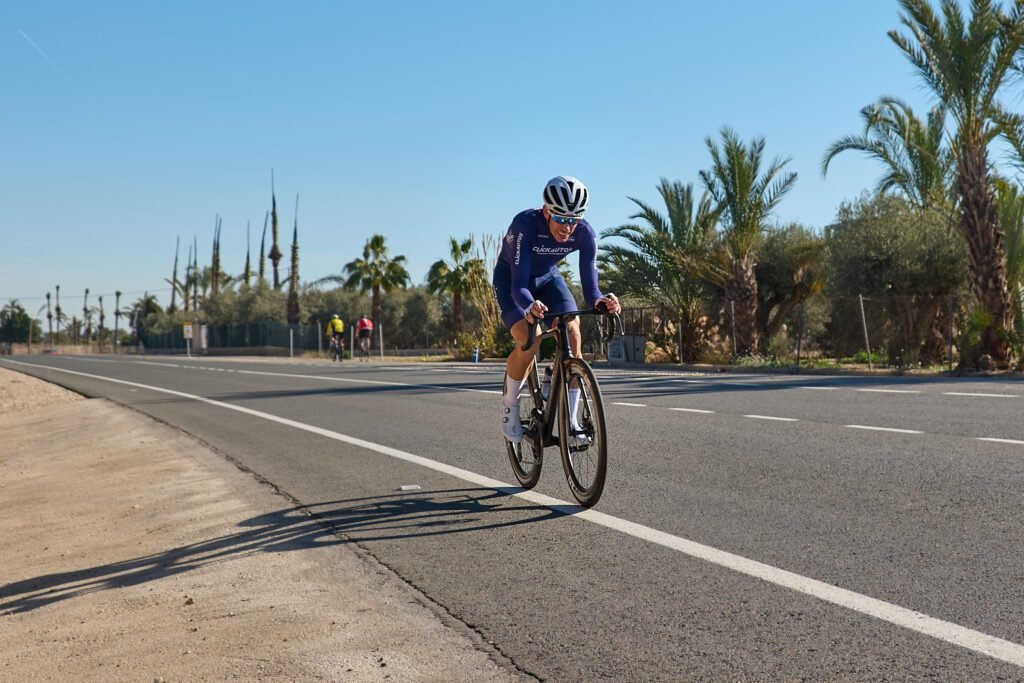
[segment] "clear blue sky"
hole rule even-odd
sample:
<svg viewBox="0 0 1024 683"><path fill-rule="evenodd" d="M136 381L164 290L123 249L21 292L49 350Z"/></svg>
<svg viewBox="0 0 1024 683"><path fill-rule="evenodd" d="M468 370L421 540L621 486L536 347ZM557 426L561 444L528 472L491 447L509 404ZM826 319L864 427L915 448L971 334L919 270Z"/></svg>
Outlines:
<svg viewBox="0 0 1024 683"><path fill-rule="evenodd" d="M704 140L729 124L746 140L764 134L769 157L788 156L800 179L775 216L819 228L830 222L839 203L874 186L881 169L852 152L837 158L825 180L819 170L823 151L836 137L860 131L859 109L884 94L900 95L923 114L929 101L909 65L885 34L899 25L896 0L679 2L414 2L124 1L70 2L8 2L2 17L0 135L0 301L17 296L33 314L57 283L70 304L88 287L112 306L113 290L155 292L165 305L176 238L199 241L200 263L208 263L215 216L222 215L222 264L229 273L242 272L249 221L254 262L270 196L270 168L275 172L283 251L288 254L297 192L302 281L341 271L372 233L386 234L391 255L405 254L414 283L422 282L431 262L447 255L447 237L501 233L517 211L539 205L542 183L555 174L576 175L592 189L589 219L599 230L628 221L632 196L660 205L655 189L661 176L698 184L698 171L710 163Z"/></svg>

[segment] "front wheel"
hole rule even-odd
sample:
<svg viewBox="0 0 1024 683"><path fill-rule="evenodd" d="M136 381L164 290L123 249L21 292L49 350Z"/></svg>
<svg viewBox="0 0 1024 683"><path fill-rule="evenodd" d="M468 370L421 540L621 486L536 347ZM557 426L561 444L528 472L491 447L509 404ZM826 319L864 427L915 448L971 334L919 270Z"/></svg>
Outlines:
<svg viewBox="0 0 1024 683"><path fill-rule="evenodd" d="M565 363L563 380L568 391L563 391L559 408L559 443L565 475L571 492L581 506L590 507L597 503L603 491L607 466L607 436L603 403L598 383L589 365L580 358L572 358ZM577 391L579 397L574 411L570 410L571 395Z"/></svg>
<svg viewBox="0 0 1024 683"><path fill-rule="evenodd" d="M528 374L528 380L520 392L520 417L524 434L520 443L515 444L505 439L505 444L514 475L524 489L532 489L538 482L541 474L543 450L542 439L542 412L543 402L541 398L537 371L535 366ZM509 379L506 374L505 381Z"/></svg>

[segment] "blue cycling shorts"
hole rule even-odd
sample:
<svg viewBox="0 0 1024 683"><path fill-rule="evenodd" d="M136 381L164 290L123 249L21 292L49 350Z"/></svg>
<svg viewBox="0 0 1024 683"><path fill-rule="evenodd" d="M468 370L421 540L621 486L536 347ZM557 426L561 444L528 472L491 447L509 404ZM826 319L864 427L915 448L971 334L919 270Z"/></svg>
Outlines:
<svg viewBox="0 0 1024 683"><path fill-rule="evenodd" d="M556 313L578 310L576 302L559 270L555 269L531 279L529 289L535 300L541 300L550 310L545 319L550 323ZM495 268L492 282L504 325L509 329L525 317L525 312L515 301L512 296L512 280L511 269L500 261Z"/></svg>

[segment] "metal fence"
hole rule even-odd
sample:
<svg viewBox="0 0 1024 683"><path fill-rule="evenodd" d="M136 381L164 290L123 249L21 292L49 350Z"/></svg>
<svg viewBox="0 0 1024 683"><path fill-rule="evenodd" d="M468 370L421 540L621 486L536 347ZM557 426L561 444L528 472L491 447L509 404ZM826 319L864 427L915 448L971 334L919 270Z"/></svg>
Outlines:
<svg viewBox="0 0 1024 683"><path fill-rule="evenodd" d="M318 350L322 348L320 337L321 326L313 324L289 325L285 323L267 321L228 325L215 325L205 326L206 334L206 349L217 350L267 347L272 348L303 350ZM144 332L142 336L144 347L150 351L185 351L186 342L182 328L177 328L164 333ZM200 333L200 326L196 325L194 333L197 337ZM198 347L197 340L193 340L193 347Z"/></svg>

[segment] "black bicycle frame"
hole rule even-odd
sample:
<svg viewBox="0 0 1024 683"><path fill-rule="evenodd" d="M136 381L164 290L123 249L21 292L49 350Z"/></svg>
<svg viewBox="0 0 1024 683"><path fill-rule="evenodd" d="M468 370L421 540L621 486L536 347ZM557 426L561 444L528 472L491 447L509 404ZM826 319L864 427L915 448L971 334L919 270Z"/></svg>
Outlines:
<svg viewBox="0 0 1024 683"><path fill-rule="evenodd" d="M542 447L559 446L558 438L553 434L558 407L561 403L562 396L567 384L563 381L565 361L574 357L570 345L567 325L573 319L582 315L609 315L603 311L591 310L589 311L575 311L552 315L559 321L555 326L539 335L536 333L542 322L539 318L531 325L528 341L520 348L525 352L548 337L557 337L557 343L553 365L554 366L548 400L544 400L541 391L539 372L539 357L534 360L531 372L536 378L536 393L534 397L535 405L539 402L544 408L543 421L540 426ZM621 336L622 322L618 315L614 314L615 322ZM606 337L606 343L614 334L614 329Z"/></svg>

